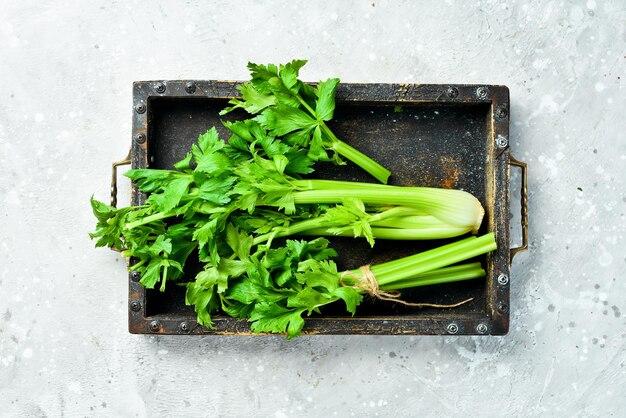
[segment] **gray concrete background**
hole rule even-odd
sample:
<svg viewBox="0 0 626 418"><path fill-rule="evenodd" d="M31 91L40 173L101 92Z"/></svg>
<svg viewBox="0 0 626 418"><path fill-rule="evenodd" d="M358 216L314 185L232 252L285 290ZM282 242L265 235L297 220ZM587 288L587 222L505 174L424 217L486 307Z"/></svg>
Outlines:
<svg viewBox="0 0 626 418"><path fill-rule="evenodd" d="M626 405L625 305L626 99L624 92L626 6L622 0L479 2L298 1L180 2L109 2L4 0L0 9L0 392L0 416L348 416L623 416ZM108 196L110 161L122 158L130 142L131 82L144 79L244 79L246 61L281 62L298 56L310 59L302 78L312 80L333 75L355 82L482 83L506 84L511 88L512 114L512 152L530 165L531 251L515 260L512 272L512 330L503 338L309 336L288 342L281 338L184 338L132 336L127 333L127 290L124 260L106 249L95 250L86 233L94 226L87 198Z"/></svg>

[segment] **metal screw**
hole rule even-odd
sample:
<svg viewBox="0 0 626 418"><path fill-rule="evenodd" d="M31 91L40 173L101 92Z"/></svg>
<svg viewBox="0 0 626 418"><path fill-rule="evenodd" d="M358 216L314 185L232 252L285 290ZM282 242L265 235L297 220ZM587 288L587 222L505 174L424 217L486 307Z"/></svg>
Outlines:
<svg viewBox="0 0 626 418"><path fill-rule="evenodd" d="M193 94L196 90L196 84L193 82L187 82L185 86L185 91L189 94Z"/></svg>
<svg viewBox="0 0 626 418"><path fill-rule="evenodd" d="M487 87L481 86L482 87L478 87L476 91L476 95L479 99L483 99L487 98L488 91Z"/></svg>
<svg viewBox="0 0 626 418"><path fill-rule="evenodd" d="M154 320L150 322L149 327L152 332L157 332L160 330L161 326L159 321L155 320Z"/></svg>
<svg viewBox="0 0 626 418"><path fill-rule="evenodd" d="M458 333L459 329L458 325L455 323L451 323L446 327L446 331L450 334L454 334Z"/></svg>
<svg viewBox="0 0 626 418"><path fill-rule="evenodd" d="M485 334L488 330L488 329L487 325L483 323L479 323L476 327L476 331L480 334Z"/></svg>
<svg viewBox="0 0 626 418"><path fill-rule="evenodd" d="M496 118L501 119L505 118L508 114L507 108L503 106L499 106L501 107L496 108L495 113Z"/></svg>
<svg viewBox="0 0 626 418"><path fill-rule="evenodd" d="M184 332L189 332L190 328L190 326L188 322L184 321L185 322L181 322L179 328L180 326L180 330Z"/></svg>
<svg viewBox="0 0 626 418"><path fill-rule="evenodd" d="M499 135L498 135L495 140L497 148L506 148L508 145L508 140L505 136Z"/></svg>
<svg viewBox="0 0 626 418"><path fill-rule="evenodd" d="M158 82L154 84L154 88L157 93L164 93L166 89L166 87L164 83L162 82Z"/></svg>
<svg viewBox="0 0 626 418"><path fill-rule="evenodd" d="M508 284L509 280L508 276L505 274L501 274L497 277L497 281L500 285L504 286Z"/></svg>
<svg viewBox="0 0 626 418"><path fill-rule="evenodd" d="M452 86L447 88L446 93L449 98L455 98L458 96L459 92L457 88Z"/></svg>
<svg viewBox="0 0 626 418"><path fill-rule="evenodd" d="M146 139L146 135L142 133L138 133L135 135L135 139L136 143L140 144L144 143Z"/></svg>
<svg viewBox="0 0 626 418"><path fill-rule="evenodd" d="M139 281L140 277L140 273L137 271L132 271L131 274L131 279L136 282Z"/></svg>
<svg viewBox="0 0 626 418"><path fill-rule="evenodd" d="M505 313L508 311L508 305L503 302L499 302L497 308L498 306L498 310Z"/></svg>
<svg viewBox="0 0 626 418"><path fill-rule="evenodd" d="M141 304L140 302L135 300L130 303L130 309L135 312L139 311L141 308Z"/></svg>
<svg viewBox="0 0 626 418"><path fill-rule="evenodd" d="M146 105L142 102L140 102L136 104L134 108L137 113L141 114L145 113L146 109Z"/></svg>

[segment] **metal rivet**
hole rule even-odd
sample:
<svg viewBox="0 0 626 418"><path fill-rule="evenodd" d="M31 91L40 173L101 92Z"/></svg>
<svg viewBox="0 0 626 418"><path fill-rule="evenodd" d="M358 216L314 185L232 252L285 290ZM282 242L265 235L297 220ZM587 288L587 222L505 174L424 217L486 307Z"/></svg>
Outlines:
<svg viewBox="0 0 626 418"><path fill-rule="evenodd" d="M130 303L130 309L135 312L139 311L141 308L141 304L140 302L135 300Z"/></svg>
<svg viewBox="0 0 626 418"><path fill-rule="evenodd" d="M156 320L154 320L150 322L149 327L152 332L157 332L160 330L161 326L160 322Z"/></svg>
<svg viewBox="0 0 626 418"><path fill-rule="evenodd" d="M501 119L505 118L508 114L508 112L505 106L498 106L500 107L496 108L495 113L496 118Z"/></svg>
<svg viewBox="0 0 626 418"><path fill-rule="evenodd" d="M503 286L508 284L509 280L508 276L505 274L500 274L497 278L498 285L499 284Z"/></svg>
<svg viewBox="0 0 626 418"><path fill-rule="evenodd" d="M479 323L476 327L476 331L480 334L485 334L488 330L488 329L487 325L483 323Z"/></svg>
<svg viewBox="0 0 626 418"><path fill-rule="evenodd" d="M166 87L164 83L162 82L158 82L154 84L154 90L158 93L164 93L166 89Z"/></svg>
<svg viewBox="0 0 626 418"><path fill-rule="evenodd" d="M446 91L446 95L450 98L455 98L458 96L459 92L457 88L450 86L452 87L448 87Z"/></svg>
<svg viewBox="0 0 626 418"><path fill-rule="evenodd" d="M188 322L185 321L180 323L179 327L182 332L189 332L190 328L190 326Z"/></svg>
<svg viewBox="0 0 626 418"><path fill-rule="evenodd" d="M193 94L196 90L196 84L193 82L187 82L185 86L185 91L189 94Z"/></svg>
<svg viewBox="0 0 626 418"><path fill-rule="evenodd" d="M455 323L451 323L447 325L446 330L449 334L454 334L458 333L459 329L458 325Z"/></svg>
<svg viewBox="0 0 626 418"><path fill-rule="evenodd" d="M143 133L138 133L135 135L135 139L136 143L141 144L145 142L146 140L146 135Z"/></svg>
<svg viewBox="0 0 626 418"><path fill-rule="evenodd" d="M141 276L139 272L137 271L132 271L131 274L131 279L136 282L139 281L139 280Z"/></svg>
<svg viewBox="0 0 626 418"><path fill-rule="evenodd" d="M145 113L146 109L146 105L142 102L140 102L136 104L134 108L137 113L141 114Z"/></svg>
<svg viewBox="0 0 626 418"><path fill-rule="evenodd" d="M476 89L476 95L479 99L483 99L487 98L488 92L488 91L487 87L481 86Z"/></svg>
<svg viewBox="0 0 626 418"><path fill-rule="evenodd" d="M501 135L498 135L495 140L497 148L506 148L508 145L508 140L505 136Z"/></svg>
<svg viewBox="0 0 626 418"><path fill-rule="evenodd" d="M499 302L497 308L498 306L498 310L504 313L508 312L508 305L505 303L503 302Z"/></svg>

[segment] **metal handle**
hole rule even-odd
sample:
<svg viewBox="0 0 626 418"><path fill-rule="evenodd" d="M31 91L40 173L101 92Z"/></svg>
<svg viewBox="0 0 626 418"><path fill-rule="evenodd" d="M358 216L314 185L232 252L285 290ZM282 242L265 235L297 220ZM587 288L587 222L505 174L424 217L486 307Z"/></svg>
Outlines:
<svg viewBox="0 0 626 418"><path fill-rule="evenodd" d="M127 165L131 164L131 154L129 149L128 154L125 159L112 163L112 168L111 191L111 206L116 208L117 200L117 167L120 166Z"/></svg>
<svg viewBox="0 0 626 418"><path fill-rule="evenodd" d="M520 168L522 176L521 191L521 217L522 239L522 245L510 249L510 263L512 263L514 256L520 252L528 250L528 206L527 183L527 164L514 158L513 156L509 156L509 164Z"/></svg>

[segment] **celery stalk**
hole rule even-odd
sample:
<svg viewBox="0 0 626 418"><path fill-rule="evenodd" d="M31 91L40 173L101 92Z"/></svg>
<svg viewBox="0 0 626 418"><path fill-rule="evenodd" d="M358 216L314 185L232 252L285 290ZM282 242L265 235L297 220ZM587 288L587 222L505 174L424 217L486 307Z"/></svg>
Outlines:
<svg viewBox="0 0 626 418"><path fill-rule="evenodd" d="M419 274L381 287L383 291L398 290L422 286L467 280L484 277L485 272L480 263L476 262L449 267L446 267Z"/></svg>

